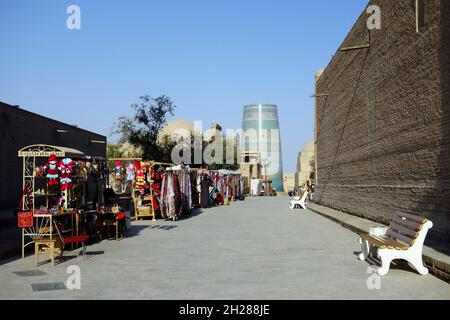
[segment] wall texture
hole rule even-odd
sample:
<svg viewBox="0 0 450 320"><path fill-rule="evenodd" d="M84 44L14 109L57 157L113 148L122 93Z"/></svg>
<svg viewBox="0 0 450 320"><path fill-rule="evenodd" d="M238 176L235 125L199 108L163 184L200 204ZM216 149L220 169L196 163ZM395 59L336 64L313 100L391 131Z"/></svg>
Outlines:
<svg viewBox="0 0 450 320"><path fill-rule="evenodd" d="M329 94L317 97L317 150L318 200L320 204L385 223L389 221L394 212L405 211L418 212L430 218L435 223L430 237L443 243L450 242L450 106L449 91L450 55L449 34L450 0L436 0L420 1L420 32L416 34L416 15L415 0L373 0L368 4L376 4L382 8L382 29L369 31L366 26L368 16L364 11L340 48L370 43L369 49L342 52L338 51L316 84L316 94Z"/></svg>
<svg viewBox="0 0 450 320"><path fill-rule="evenodd" d="M35 144L46 144L64 147L68 147L82 151L87 155L95 156L106 157L106 144L91 143L91 140L100 141L106 141L106 137L57 121L53 120L25 110L5 104L0 102L0 210L9 209L18 207L22 188L22 160L18 158L18 151L24 147ZM68 133L58 133L57 129L71 131Z"/></svg>

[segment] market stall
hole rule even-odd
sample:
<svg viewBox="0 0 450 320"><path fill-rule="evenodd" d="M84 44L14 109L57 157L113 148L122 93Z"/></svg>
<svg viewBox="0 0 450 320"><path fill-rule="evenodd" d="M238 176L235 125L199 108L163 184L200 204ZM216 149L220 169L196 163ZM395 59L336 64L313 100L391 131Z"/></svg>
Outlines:
<svg viewBox="0 0 450 320"><path fill-rule="evenodd" d="M193 169L197 172L196 183L196 192L198 195L198 205L203 208L207 208L213 205L227 205L232 203L237 199L242 200L243 196L243 180L242 182L241 174L230 170L211 170L200 168L202 169Z"/></svg>
<svg viewBox="0 0 450 320"><path fill-rule="evenodd" d="M22 258L25 254L25 247L35 243L35 254L44 251L52 255L56 252L63 252L61 246L64 239L69 242L69 237L77 237L81 234L100 238L109 220L113 220L112 224L117 228L121 223L118 219L120 212L114 212L113 208L106 205L104 197L108 170L105 159L98 157L87 156L81 151L69 148L42 144L29 146L18 151L18 156L23 160L23 193L18 215L18 224L22 232ZM55 222L61 227L59 238L55 228ZM72 248L77 245L77 241L71 242Z"/></svg>

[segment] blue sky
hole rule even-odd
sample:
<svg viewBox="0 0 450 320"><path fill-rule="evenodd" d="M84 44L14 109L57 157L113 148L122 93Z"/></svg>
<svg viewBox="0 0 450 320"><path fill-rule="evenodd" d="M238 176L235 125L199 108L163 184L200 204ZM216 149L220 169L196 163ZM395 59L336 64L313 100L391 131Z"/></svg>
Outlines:
<svg viewBox="0 0 450 320"><path fill-rule="evenodd" d="M0 0L0 100L108 136L114 123L119 116L132 114L129 105L145 94L155 95L165 94L171 97L177 105L175 118L203 121L205 127L215 120L225 128L241 128L243 105L254 103L275 103L279 108L285 173L295 171L297 153L314 134L314 100L308 97L314 90L314 72L325 67L367 4L368 0L284 0L189 0L143 1L57 0ZM75 4L81 7L81 30L66 29L67 6Z"/></svg>

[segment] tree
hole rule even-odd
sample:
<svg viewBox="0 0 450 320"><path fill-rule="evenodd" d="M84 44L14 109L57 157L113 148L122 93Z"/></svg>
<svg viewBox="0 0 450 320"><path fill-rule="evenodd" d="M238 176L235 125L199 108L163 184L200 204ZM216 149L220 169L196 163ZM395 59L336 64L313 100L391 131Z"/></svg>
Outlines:
<svg viewBox="0 0 450 320"><path fill-rule="evenodd" d="M174 111L176 107L169 97L163 95L155 98L145 95L140 98L140 103L131 104L131 108L135 110L135 114L133 118L125 117L120 117L115 124L115 129L112 133L121 134L120 143L128 143L142 150L142 157L147 160L161 161L170 159L170 150L163 145L158 144L158 136L160 131L166 123L167 119L167 115L174 115Z"/></svg>
<svg viewBox="0 0 450 320"><path fill-rule="evenodd" d="M120 144L108 144L107 146L107 150L108 158L142 158L143 151L140 147L136 147L128 143L122 143L124 144L118 143Z"/></svg>

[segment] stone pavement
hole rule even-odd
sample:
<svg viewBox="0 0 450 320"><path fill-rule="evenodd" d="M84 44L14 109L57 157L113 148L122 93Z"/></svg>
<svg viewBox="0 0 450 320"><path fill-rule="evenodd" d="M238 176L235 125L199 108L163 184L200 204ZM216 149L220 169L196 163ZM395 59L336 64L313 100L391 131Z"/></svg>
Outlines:
<svg viewBox="0 0 450 320"><path fill-rule="evenodd" d="M289 211L287 197L274 198L249 198L230 206L209 209L192 217L174 222L157 222L145 221L135 222L127 238L121 241L105 241L88 247L89 258L76 257L76 252L66 252L66 256L75 257L52 268L49 264L44 264L35 269L32 265L32 257L7 261L0 265L0 299L212 299L450 299L450 285L431 275L422 277L411 270L394 267L381 281L379 290L368 290L367 279L374 275L367 274L368 264L357 260L355 252L359 250L356 234L327 219L308 210ZM81 290L32 291L31 284L65 282L68 277L66 270L69 265L78 265L81 269ZM30 277L20 277L13 271L40 270L47 274Z"/></svg>

